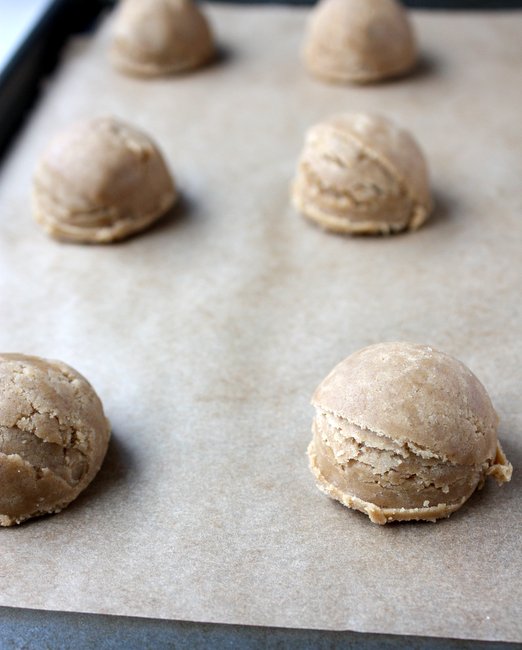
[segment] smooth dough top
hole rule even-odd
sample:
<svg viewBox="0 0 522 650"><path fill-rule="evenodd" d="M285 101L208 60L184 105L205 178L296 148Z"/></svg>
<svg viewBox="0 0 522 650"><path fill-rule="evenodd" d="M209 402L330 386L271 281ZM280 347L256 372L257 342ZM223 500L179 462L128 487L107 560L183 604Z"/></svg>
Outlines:
<svg viewBox="0 0 522 650"><path fill-rule="evenodd" d="M413 32L404 7L396 0L321 0L311 14L303 54L306 66L314 74L328 81L366 83L401 74L411 69L415 64L417 57L417 49Z"/></svg>
<svg viewBox="0 0 522 650"><path fill-rule="evenodd" d="M107 449L110 435L110 427L99 398L87 380L75 370L64 363L20 354L0 354L0 525L10 525L34 516L60 510L73 500L91 481L99 470Z"/></svg>
<svg viewBox="0 0 522 650"><path fill-rule="evenodd" d="M209 24L196 3L191 0L123 0L117 10L110 56L112 63L121 71L136 76L155 76L172 74L201 66L215 56L215 47Z"/></svg>
<svg viewBox="0 0 522 650"><path fill-rule="evenodd" d="M445 460L462 465L476 465L494 458L496 453L498 416L484 387L472 372L458 360L428 346L410 343L396 342L376 344L356 352L336 366L315 391L312 402L315 407L340 417L355 425L400 442L408 442L434 453Z"/></svg>
<svg viewBox="0 0 522 650"><path fill-rule="evenodd" d="M39 161L34 178L34 216L50 234L63 239L88 242L110 242L142 230L166 212L176 202L177 194L174 182L158 148L148 136L139 130L113 117L99 117L72 125L53 139Z"/></svg>

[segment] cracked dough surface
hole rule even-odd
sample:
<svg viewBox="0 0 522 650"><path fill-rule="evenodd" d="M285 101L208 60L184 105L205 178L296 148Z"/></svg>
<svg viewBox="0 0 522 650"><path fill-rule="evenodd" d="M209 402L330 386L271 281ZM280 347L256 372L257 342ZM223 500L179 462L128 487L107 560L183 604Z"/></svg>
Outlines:
<svg viewBox="0 0 522 650"><path fill-rule="evenodd" d="M112 117L98 117L71 126L53 139L39 161L34 177L33 194L34 217L50 235L62 240L89 243L107 243L124 238L143 230L163 215L178 200L174 182L158 148L148 136L139 130Z"/></svg>
<svg viewBox="0 0 522 650"><path fill-rule="evenodd" d="M334 115L309 129L305 138L305 145L301 155L292 188L292 203L299 212L325 229L341 233L387 234L407 229L415 230L428 218L432 206L427 165L419 147L411 135L382 116L362 113Z"/></svg>
<svg viewBox="0 0 522 650"><path fill-rule="evenodd" d="M498 417L482 384L465 365L453 358L428 346L408 343L382 343L358 351L336 366L315 391L312 402L316 410L313 426L313 438L308 449L310 466L320 489L346 506L365 512L374 523L384 524L396 520L433 520L448 516L463 504L489 474L500 484L510 480L512 469L497 440Z"/></svg>
<svg viewBox="0 0 522 650"><path fill-rule="evenodd" d="M110 53L111 62L120 71L127 74L146 77L168 75L199 67L210 61L215 56L215 48L209 24L196 3L191 0L123 0L118 8Z"/></svg>
<svg viewBox="0 0 522 650"><path fill-rule="evenodd" d="M327 81L336 82L368 83L403 74L413 68L417 59L417 50L413 30L404 7L396 0L321 0L311 14L306 35L303 56L306 67L315 76Z"/></svg>
<svg viewBox="0 0 522 650"><path fill-rule="evenodd" d="M0 354L0 526L9 526L39 515L60 511L79 495L92 480L100 468L107 449L110 435L110 425L104 414L100 400L91 386L84 377L64 363L20 354Z"/></svg>

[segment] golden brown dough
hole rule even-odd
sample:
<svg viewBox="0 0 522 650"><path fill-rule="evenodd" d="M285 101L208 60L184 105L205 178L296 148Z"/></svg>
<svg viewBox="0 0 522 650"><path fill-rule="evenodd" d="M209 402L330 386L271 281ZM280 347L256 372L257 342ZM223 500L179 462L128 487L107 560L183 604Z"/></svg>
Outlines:
<svg viewBox="0 0 522 650"><path fill-rule="evenodd" d="M510 480L512 471L497 439L498 418L484 387L468 368L457 360L428 346L409 343L382 343L359 350L337 365L318 387L312 400L316 413L313 423L313 438L308 449L310 465L320 490L349 507L365 512L375 524L403 520L435 520L449 515L460 507L477 488L481 488L487 476L493 476L499 484Z"/></svg>
<svg viewBox="0 0 522 650"><path fill-rule="evenodd" d="M191 0L123 0L117 10L115 21L113 40L110 55L113 65L121 72L132 75L147 77L173 74L199 67L212 59L215 54L215 48L209 24L196 3Z"/></svg>
<svg viewBox="0 0 522 650"><path fill-rule="evenodd" d="M64 363L20 354L0 354L0 526L9 526L39 515L60 511L79 495L92 480L98 471L106 453L110 435L110 428L98 396L84 377Z"/></svg>
<svg viewBox="0 0 522 650"><path fill-rule="evenodd" d="M33 198L34 216L50 235L62 240L89 243L107 243L122 239L143 230L163 215L178 200L174 182L158 149L151 139L141 131L112 117L100 117L76 124L59 134L50 144L42 156L35 172Z"/></svg>
<svg viewBox="0 0 522 650"><path fill-rule="evenodd" d="M328 230L341 233L366 234L388 234L407 229L415 230L427 219L432 207L427 166L423 154L412 136L382 116L362 113L334 115L308 130L292 188L292 201L295 208L305 216Z"/></svg>
<svg viewBox="0 0 522 650"><path fill-rule="evenodd" d="M403 74L414 67L417 57L417 50L412 28L405 10L398 0L320 0L311 15L308 27L303 54L306 67L312 74L326 81L337 82L368 83Z"/></svg>

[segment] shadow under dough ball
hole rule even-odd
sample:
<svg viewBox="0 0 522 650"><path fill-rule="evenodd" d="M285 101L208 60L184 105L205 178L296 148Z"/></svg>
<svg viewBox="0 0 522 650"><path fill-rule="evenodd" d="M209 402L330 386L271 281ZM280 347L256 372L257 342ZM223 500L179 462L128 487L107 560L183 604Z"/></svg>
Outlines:
<svg viewBox="0 0 522 650"><path fill-rule="evenodd" d="M116 12L110 56L112 64L120 71L127 74L146 77L161 76L177 73L202 66L211 60L215 55L215 46L209 24L196 3L191 0L123 0Z"/></svg>
<svg viewBox="0 0 522 650"><path fill-rule="evenodd" d="M33 205L34 217L50 235L62 240L87 243L108 243L125 238L146 228L162 216L177 201L177 192L171 175L157 147L149 137L139 130L111 117L100 117L73 125L55 138L41 157L34 176L33 193Z"/></svg>
<svg viewBox="0 0 522 650"><path fill-rule="evenodd" d="M104 414L101 402L94 390L84 377L64 363L20 354L0 354L0 526L9 526L39 515L59 512L79 495L95 477L105 456L110 436L110 425Z"/></svg>
<svg viewBox="0 0 522 650"><path fill-rule="evenodd" d="M493 476L499 484L510 480L512 470L497 439L498 418L485 389L472 372L461 362L428 346L409 343L382 343L365 348L353 354L336 366L315 391L312 402L316 412L313 422L313 438L308 449L310 465L319 489L346 506L366 513L374 523L385 524L390 521L421 520L434 521L448 516L462 506L476 488L481 488L487 476Z"/></svg>
<svg viewBox="0 0 522 650"><path fill-rule="evenodd" d="M414 230L424 223L432 208L427 164L419 147L411 135L382 116L367 114L353 114L348 113L334 116L314 126L307 132L292 189L292 203L298 211L327 230L341 233L366 234L387 234L407 229Z"/></svg>
<svg viewBox="0 0 522 650"><path fill-rule="evenodd" d="M330 82L369 83L404 74L413 68L417 59L417 49L413 31L405 9L398 0L321 0L311 13L306 34L303 55L306 68L315 76Z"/></svg>

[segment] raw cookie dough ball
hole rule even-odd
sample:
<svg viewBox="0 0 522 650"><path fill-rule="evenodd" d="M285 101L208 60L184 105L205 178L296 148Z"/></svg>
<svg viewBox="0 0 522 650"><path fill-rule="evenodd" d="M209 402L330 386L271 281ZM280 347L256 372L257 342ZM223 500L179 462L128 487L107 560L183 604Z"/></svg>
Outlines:
<svg viewBox="0 0 522 650"><path fill-rule="evenodd" d="M306 67L314 75L327 81L340 82L368 83L405 73L413 67L417 58L417 49L412 29L406 11L398 0L321 0L311 14L303 54Z"/></svg>
<svg viewBox="0 0 522 650"><path fill-rule="evenodd" d="M149 137L140 131L112 117L101 117L73 125L55 138L43 154L35 173L33 199L35 218L51 236L64 240L88 243L106 243L122 239L144 229L159 218L176 202L177 194L174 182L158 149Z"/></svg>
<svg viewBox="0 0 522 650"><path fill-rule="evenodd" d="M0 354L0 526L8 526L19 523L31 517L60 511L78 496L87 486L98 472L107 450L111 430L98 397L85 378L64 363L20 354Z"/></svg>
<svg viewBox="0 0 522 650"><path fill-rule="evenodd" d="M313 426L313 438L308 449L310 465L319 489L346 506L366 513L373 522L381 524L396 520L435 520L449 515L463 505L477 487L481 488L488 474L494 476L499 484L510 480L512 470L497 440L498 417L483 386L468 368L455 359L428 346L409 343L382 343L365 348L353 354L336 366L315 391L312 402L316 410Z"/></svg>
<svg viewBox="0 0 522 650"><path fill-rule="evenodd" d="M115 67L124 73L141 76L158 76L176 73L199 67L213 58L216 53L212 35L207 21L196 4L191 0L123 0L117 12L111 51L111 60Z"/></svg>
<svg viewBox="0 0 522 650"><path fill-rule="evenodd" d="M427 166L422 153L411 135L383 117L376 115L347 113L334 116L308 130L292 189L292 202L298 211L327 230L342 233L386 234L406 229L415 230L427 219L432 207Z"/></svg>

